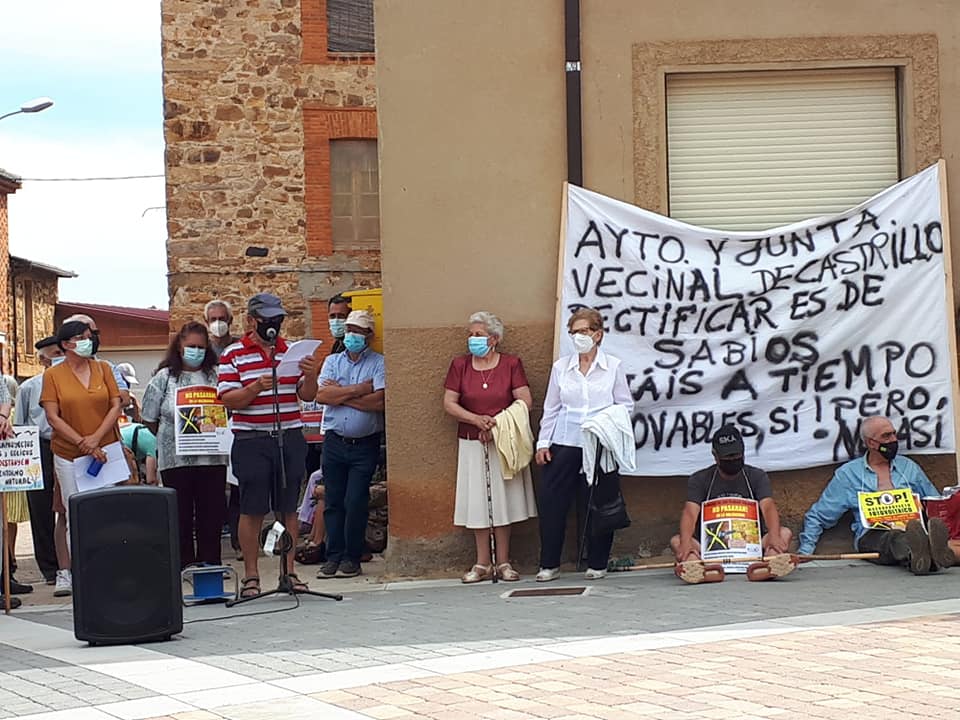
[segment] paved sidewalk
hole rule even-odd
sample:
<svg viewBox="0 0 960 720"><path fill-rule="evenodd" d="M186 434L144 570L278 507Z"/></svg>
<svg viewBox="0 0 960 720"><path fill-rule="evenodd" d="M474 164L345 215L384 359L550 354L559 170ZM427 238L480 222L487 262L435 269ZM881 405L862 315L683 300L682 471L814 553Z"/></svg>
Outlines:
<svg viewBox="0 0 960 720"><path fill-rule="evenodd" d="M805 567L782 581L755 584L733 576L720 585L688 587L666 572L626 573L589 584L571 573L552 585L589 586L583 597L505 599L506 591L542 587L532 582L467 587L448 581L370 585L339 603L307 598L293 611L244 617L253 607L229 611L220 606L187 608L185 633L172 642L129 647L86 647L73 638L70 608L37 607L0 620L0 716L40 720L200 720L314 717L325 720L408 718L509 720L515 718L598 718L903 717L956 716L960 684L960 571L920 579L898 569L836 563ZM255 611L294 607L287 599L265 600Z"/></svg>

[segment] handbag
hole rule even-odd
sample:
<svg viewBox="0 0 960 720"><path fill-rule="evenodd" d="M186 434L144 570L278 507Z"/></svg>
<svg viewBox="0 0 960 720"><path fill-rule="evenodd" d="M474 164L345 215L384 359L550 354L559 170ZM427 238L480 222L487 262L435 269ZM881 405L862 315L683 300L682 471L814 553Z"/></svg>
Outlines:
<svg viewBox="0 0 960 720"><path fill-rule="evenodd" d="M597 455L594 470L594 481L591 490L588 508L591 535L595 536L608 534L629 527L631 523L620 486L620 479L618 468L608 472L601 471L601 457L603 449L598 439L597 444Z"/></svg>

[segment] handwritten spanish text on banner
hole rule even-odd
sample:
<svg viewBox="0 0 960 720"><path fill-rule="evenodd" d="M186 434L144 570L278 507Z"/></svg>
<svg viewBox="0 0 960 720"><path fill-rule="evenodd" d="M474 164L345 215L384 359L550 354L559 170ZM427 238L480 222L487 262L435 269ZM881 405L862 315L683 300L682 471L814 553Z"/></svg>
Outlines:
<svg viewBox="0 0 960 720"><path fill-rule="evenodd" d="M569 186L561 288L560 355L574 352L564 324L572 309L586 305L600 310L605 320L604 350L623 360L635 401L633 422L641 475L683 475L711 463L709 440L722 423L737 423L745 437L747 462L771 471L842 462L862 452L859 431L862 416L889 415L898 430L902 452L914 454L954 452L954 432L938 166L933 166L840 215L813 219L758 233L735 233L691 226L584 189Z"/></svg>

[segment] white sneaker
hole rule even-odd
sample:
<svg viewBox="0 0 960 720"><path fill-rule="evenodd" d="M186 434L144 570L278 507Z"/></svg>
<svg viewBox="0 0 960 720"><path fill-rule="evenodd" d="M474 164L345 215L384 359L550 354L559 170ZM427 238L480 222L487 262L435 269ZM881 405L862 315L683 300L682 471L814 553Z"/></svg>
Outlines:
<svg viewBox="0 0 960 720"><path fill-rule="evenodd" d="M55 588L53 595L57 597L71 596L72 592L72 576L70 570L58 570L56 575Z"/></svg>
<svg viewBox="0 0 960 720"><path fill-rule="evenodd" d="M585 573L585 579L590 580L597 580L605 578L607 574L607 569L587 569Z"/></svg>
<svg viewBox="0 0 960 720"><path fill-rule="evenodd" d="M536 581L541 582L546 582L554 580L560 575L560 568L541 568L536 576Z"/></svg>

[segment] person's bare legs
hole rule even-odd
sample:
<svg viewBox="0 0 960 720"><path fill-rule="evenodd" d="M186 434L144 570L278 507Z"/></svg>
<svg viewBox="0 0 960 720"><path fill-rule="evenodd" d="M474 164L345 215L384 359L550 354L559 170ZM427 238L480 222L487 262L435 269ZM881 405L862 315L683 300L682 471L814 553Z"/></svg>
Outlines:
<svg viewBox="0 0 960 720"><path fill-rule="evenodd" d="M315 513L310 536L307 541L313 545L319 545L325 541L325 524L323 514L325 507L323 499L318 499L315 508Z"/></svg>
<svg viewBox="0 0 960 720"><path fill-rule="evenodd" d="M55 548L58 566L60 570L70 570L71 566L71 562L70 553L67 541L67 522L64 513L57 513L54 531L54 536Z"/></svg>
<svg viewBox="0 0 960 720"><path fill-rule="evenodd" d="M244 578L259 577L258 563L259 553L259 537L263 523L264 515L252 515L240 514L238 522L238 536L244 559Z"/></svg>
<svg viewBox="0 0 960 720"><path fill-rule="evenodd" d="M299 527L299 519L297 511L284 514L284 525L291 538L296 538ZM293 551L287 554L287 567L281 568L281 574L296 574L295 564L295 560ZM306 584L300 583L305 587Z"/></svg>
<svg viewBox="0 0 960 720"><path fill-rule="evenodd" d="M486 567L493 563L489 538L490 532L488 528L474 529L476 552L476 564ZM498 565L509 561L511 525L494 527L497 559Z"/></svg>

